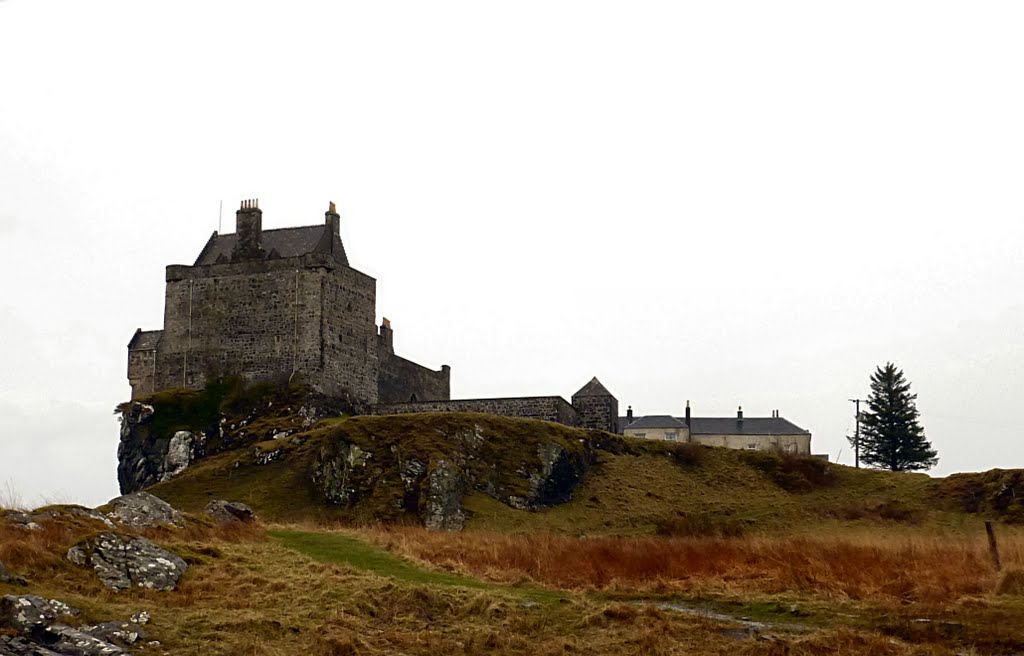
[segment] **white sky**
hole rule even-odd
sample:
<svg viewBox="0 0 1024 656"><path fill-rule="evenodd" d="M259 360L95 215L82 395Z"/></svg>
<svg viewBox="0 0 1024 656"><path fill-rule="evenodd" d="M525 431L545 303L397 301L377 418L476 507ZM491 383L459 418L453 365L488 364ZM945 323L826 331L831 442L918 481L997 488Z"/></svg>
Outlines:
<svg viewBox="0 0 1024 656"><path fill-rule="evenodd" d="M350 262L378 280L378 312L393 320L399 353L430 366L452 365L454 397L570 394L595 375L637 413L680 413L689 398L697 416L766 415L773 409L814 434L813 449L851 463L852 397L866 395L873 367L892 359L911 380L928 437L941 455L936 473L1024 466L1019 414L1024 382L1024 193L1024 5L1019 2L557 2L142 2L7 0L0 2L0 475L28 501L57 500L97 504L117 494L115 404L127 398L126 345L136 327L161 328L165 264L191 263L217 223L219 201L224 201L224 232L231 232L239 199L259 196L266 228L320 223L329 200L337 201Z"/></svg>

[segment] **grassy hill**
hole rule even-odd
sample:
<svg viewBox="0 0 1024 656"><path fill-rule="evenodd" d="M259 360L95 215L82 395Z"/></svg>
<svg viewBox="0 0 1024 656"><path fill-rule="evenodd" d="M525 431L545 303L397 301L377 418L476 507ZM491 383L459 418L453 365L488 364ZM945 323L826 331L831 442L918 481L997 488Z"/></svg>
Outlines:
<svg viewBox="0 0 1024 656"><path fill-rule="evenodd" d="M469 529L574 534L737 535L754 532L815 532L842 527L909 527L974 531L986 516L1017 522L1023 515L1024 486L1019 472L992 472L935 479L926 475L855 469L808 458L635 440L538 421L453 413L374 417L366 416L326 420L285 440L259 441L201 460L171 480L157 484L149 490L185 510L198 511L211 499L224 498L245 502L271 521L416 522L415 514L402 506L402 484L398 463L402 454L428 463L453 454L452 436L478 432L487 448L477 450L462 466L497 472L486 485L512 489L526 485L522 472L536 456L537 445L556 442L588 459L568 501L529 511L513 507L483 489L466 488L463 503ZM353 444L371 455L378 474L359 498L346 503L329 503L313 481L318 458L338 443ZM1015 487L1019 496L1006 505L999 500ZM271 434L280 427L262 427Z"/></svg>
<svg viewBox="0 0 1024 656"><path fill-rule="evenodd" d="M148 490L191 514L182 529L116 527L119 532L140 533L186 560L190 568L173 592L134 589L112 594L89 569L75 566L65 556L70 546L109 527L82 509L56 508L35 512L31 529L22 515L0 511L0 560L16 578L0 582L0 595L36 594L80 608L75 624L125 619L145 609L152 617L145 639L129 647L132 654L280 656L294 654L595 654L813 656L848 654L1010 654L1024 651L1024 526L1019 526L1021 471L997 471L935 479L923 475L857 470L812 459L635 440L548 423L472 414L335 417L308 426L297 399L251 403L239 401L238 414L219 423L223 402L191 393L188 404L164 395L180 411L149 427L157 440L170 438L165 431L196 430L217 421L217 447L180 473ZM264 524L217 525L200 513L211 498L250 503ZM440 497L456 503L465 515L464 531L423 530L423 512ZM981 521L997 517L1004 570L993 569ZM0 625L0 645L16 633Z"/></svg>

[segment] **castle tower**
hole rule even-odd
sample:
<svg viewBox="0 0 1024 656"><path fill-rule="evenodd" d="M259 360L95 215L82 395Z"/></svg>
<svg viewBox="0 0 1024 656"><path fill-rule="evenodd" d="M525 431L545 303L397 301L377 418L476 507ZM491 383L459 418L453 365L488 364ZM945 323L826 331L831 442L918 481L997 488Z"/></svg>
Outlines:
<svg viewBox="0 0 1024 656"><path fill-rule="evenodd" d="M322 224L263 231L261 210L256 199L243 201L236 215L236 233L223 235L213 233L193 264L167 266L163 330L137 331L129 345L128 376L134 398L170 388L198 389L215 376L236 375L246 380L299 381L318 391L371 404L378 402L380 393L400 393L400 399L448 399L450 371L428 369L394 354L389 331L386 348L382 348L376 324L376 280L350 266L340 236L340 216L331 202Z"/></svg>
<svg viewBox="0 0 1024 656"><path fill-rule="evenodd" d="M580 427L605 431L613 433L617 432L618 416L618 401L603 385L595 376L594 378L572 396L572 404L577 414L577 419Z"/></svg>

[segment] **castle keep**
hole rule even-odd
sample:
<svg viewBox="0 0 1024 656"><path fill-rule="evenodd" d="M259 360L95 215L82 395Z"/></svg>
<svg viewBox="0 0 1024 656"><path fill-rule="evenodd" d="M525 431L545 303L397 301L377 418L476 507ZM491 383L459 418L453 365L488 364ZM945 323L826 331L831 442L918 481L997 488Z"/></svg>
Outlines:
<svg viewBox="0 0 1024 656"><path fill-rule="evenodd" d="M256 201L244 201L236 215L236 233L220 235L215 231L192 265L167 266L163 330L147 331L137 330L128 346L128 375L133 399L169 388L201 389L209 378L224 374L237 374L248 380L287 379L297 376L313 389L332 396L347 396L370 404L449 399L450 367L432 370L395 355L391 325L385 318L379 328L376 324L376 280L350 266L340 235L340 217L332 202L321 225L271 230L262 229L262 213Z"/></svg>

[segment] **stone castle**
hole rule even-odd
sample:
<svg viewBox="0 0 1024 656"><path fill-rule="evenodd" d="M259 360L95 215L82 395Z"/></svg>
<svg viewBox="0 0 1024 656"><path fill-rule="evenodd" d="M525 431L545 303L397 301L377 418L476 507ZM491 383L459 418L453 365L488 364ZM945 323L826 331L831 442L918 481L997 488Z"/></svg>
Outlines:
<svg viewBox="0 0 1024 656"><path fill-rule="evenodd" d="M256 201L243 201L236 215L236 233L221 235L214 231L193 265L167 266L163 330L136 331L128 346L128 376L134 399L172 388L200 389L209 379L228 374L251 380L299 380L317 392L366 405L376 414L431 412L476 412L549 421L618 433L637 438L688 442L733 448L810 453L811 434L773 412L771 417L712 417L691 417L688 402L684 418L662 415L634 417L631 408L620 418L618 399L595 377L566 401L560 396L543 396L454 400L450 398L450 366L435 371L394 354L394 333L387 318L376 326L376 280L350 266L340 235L340 217L332 202L321 225L263 231L262 214Z"/></svg>
<svg viewBox="0 0 1024 656"><path fill-rule="evenodd" d="M128 347L128 374L133 399L169 388L199 389L213 376L236 374L250 381L299 378L313 390L370 404L450 399L450 367L434 371L394 354L393 332L387 319L376 326L376 280L350 266L340 235L340 217L332 202L321 225L264 231L258 201L244 201L236 214L236 233L220 235L215 231L192 264L167 266L163 330L136 331Z"/></svg>
<svg viewBox="0 0 1024 656"><path fill-rule="evenodd" d="M217 375L239 375L248 381L298 379L317 392L367 404L378 414L450 411L478 412L544 420L614 432L618 429L618 400L595 378L577 392L569 403L559 396L450 400L450 367L443 365L437 372L395 355L392 329L387 319L376 325L376 280L350 266L340 235L340 217L332 202L321 225L263 231L258 201L244 201L236 214L236 233L221 235L214 231L193 265L171 265L166 268L164 328L153 331L137 330L128 346L128 376L134 399L172 388L199 389Z"/></svg>

